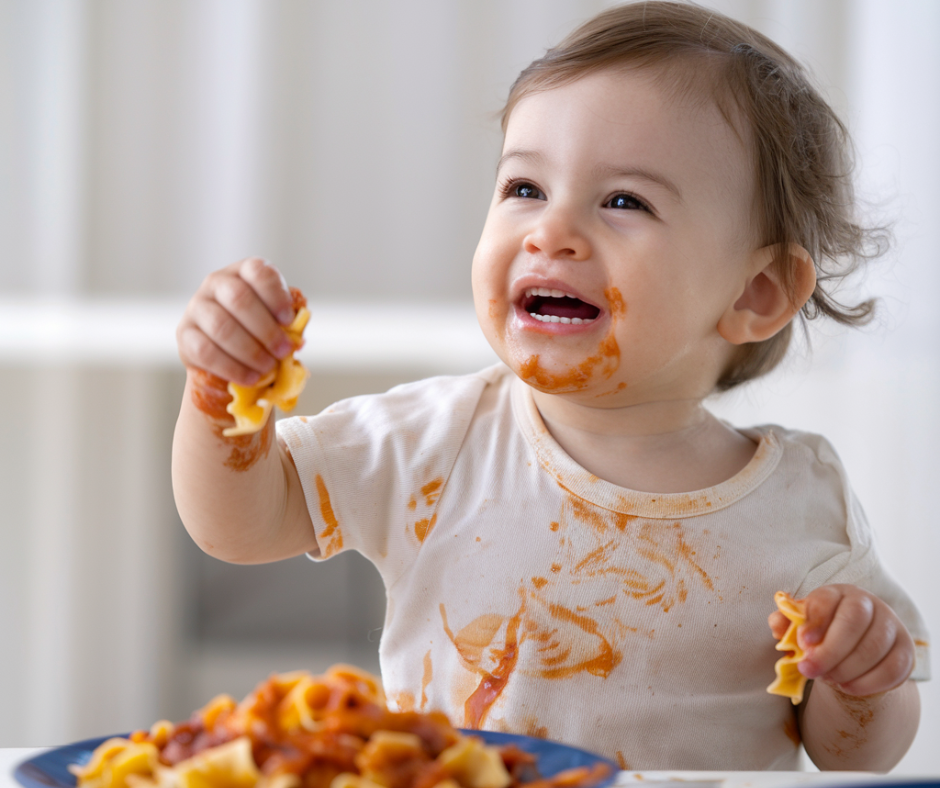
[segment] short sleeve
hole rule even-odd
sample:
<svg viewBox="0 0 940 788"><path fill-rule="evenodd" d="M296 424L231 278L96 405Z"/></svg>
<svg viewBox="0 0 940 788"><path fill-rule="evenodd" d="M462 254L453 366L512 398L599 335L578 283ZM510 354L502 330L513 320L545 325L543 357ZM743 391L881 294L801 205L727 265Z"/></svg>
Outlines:
<svg viewBox="0 0 940 788"><path fill-rule="evenodd" d="M376 565L388 586L395 581L414 559L421 540L412 538L417 510L431 527L435 504L443 491L483 391L499 373L495 367L471 376L433 378L397 387L383 394L357 397L336 403L317 415L283 419L277 423L278 437L285 444L297 468L317 540L317 549L309 556L320 561L346 549L356 549Z"/></svg>
<svg viewBox="0 0 940 788"><path fill-rule="evenodd" d="M814 447L819 462L836 467L841 484L846 516L846 534L848 547L817 566L807 576L795 595L800 599L822 585L839 584L853 584L870 592L888 604L907 628L915 642L915 666L910 678L921 681L930 679L929 638L924 620L912 599L888 571L879 558L873 534L862 507L850 485L843 467L835 451L827 441L819 436L811 436L815 443Z"/></svg>

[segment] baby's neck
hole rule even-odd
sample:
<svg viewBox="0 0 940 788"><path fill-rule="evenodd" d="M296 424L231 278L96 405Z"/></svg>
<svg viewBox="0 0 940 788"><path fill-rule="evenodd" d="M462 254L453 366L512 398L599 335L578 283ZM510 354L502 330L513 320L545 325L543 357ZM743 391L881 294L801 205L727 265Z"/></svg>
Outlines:
<svg viewBox="0 0 940 788"><path fill-rule="evenodd" d="M587 471L611 483L633 490L658 493L690 492L720 484L742 470L753 457L756 447L753 441L717 419L705 409L700 399L646 402L619 408L590 408L553 396L534 391L535 401L546 427L562 448Z"/></svg>

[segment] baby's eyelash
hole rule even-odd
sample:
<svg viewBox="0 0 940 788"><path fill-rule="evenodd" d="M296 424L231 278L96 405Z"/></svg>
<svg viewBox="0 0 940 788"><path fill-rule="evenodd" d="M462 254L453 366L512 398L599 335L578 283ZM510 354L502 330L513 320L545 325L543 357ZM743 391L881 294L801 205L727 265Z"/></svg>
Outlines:
<svg viewBox="0 0 940 788"><path fill-rule="evenodd" d="M542 194L541 190L530 181L525 179L517 178L510 178L500 183L499 190L500 195L505 198L514 196L524 199L538 199L532 195L524 195L516 193L520 187L528 187L538 195Z"/></svg>

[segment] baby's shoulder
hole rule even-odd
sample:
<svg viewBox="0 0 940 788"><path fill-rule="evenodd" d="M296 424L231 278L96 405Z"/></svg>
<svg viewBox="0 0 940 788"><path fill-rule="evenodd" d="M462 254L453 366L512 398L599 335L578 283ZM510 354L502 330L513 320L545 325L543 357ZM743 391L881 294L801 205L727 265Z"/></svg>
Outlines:
<svg viewBox="0 0 940 788"><path fill-rule="evenodd" d="M850 488L844 465L832 442L822 434L803 430L789 428L776 424L764 424L738 430L759 444L759 453L763 450L776 454L777 458L769 487L790 493L793 489L825 491L843 498Z"/></svg>
<svg viewBox="0 0 940 788"><path fill-rule="evenodd" d="M769 423L745 428L735 427L738 431L757 443L768 442L778 444L783 453L802 458L806 461L813 461L825 464L841 465L841 461L835 448L828 438L818 433L790 428L773 423Z"/></svg>
<svg viewBox="0 0 940 788"><path fill-rule="evenodd" d="M351 440L358 433L380 441L399 435L462 433L471 421L487 390L509 388L508 370L501 364L471 374L430 377L401 384L381 393L359 395L339 400L315 415L291 417L278 422L279 431L293 430L299 434L312 433L333 438L342 434Z"/></svg>

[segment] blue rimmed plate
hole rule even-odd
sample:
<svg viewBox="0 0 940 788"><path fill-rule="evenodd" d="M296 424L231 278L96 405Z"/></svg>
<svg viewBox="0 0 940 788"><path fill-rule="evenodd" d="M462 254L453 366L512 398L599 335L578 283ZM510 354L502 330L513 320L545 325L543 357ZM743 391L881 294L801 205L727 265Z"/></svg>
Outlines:
<svg viewBox="0 0 940 788"><path fill-rule="evenodd" d="M479 736L486 744L498 746L514 745L536 757L538 769L542 777L550 777L566 769L584 766L590 767L600 763L608 765L611 769L609 777L594 785L593 788L604 788L614 782L619 767L611 761L593 753L555 742L521 735L486 731L464 730L465 734ZM96 747L112 736L106 736L82 741L45 751L18 765L14 772L15 779L25 788L74 788L77 780L68 770L69 765L81 765L87 762ZM122 737L127 734L115 734Z"/></svg>

